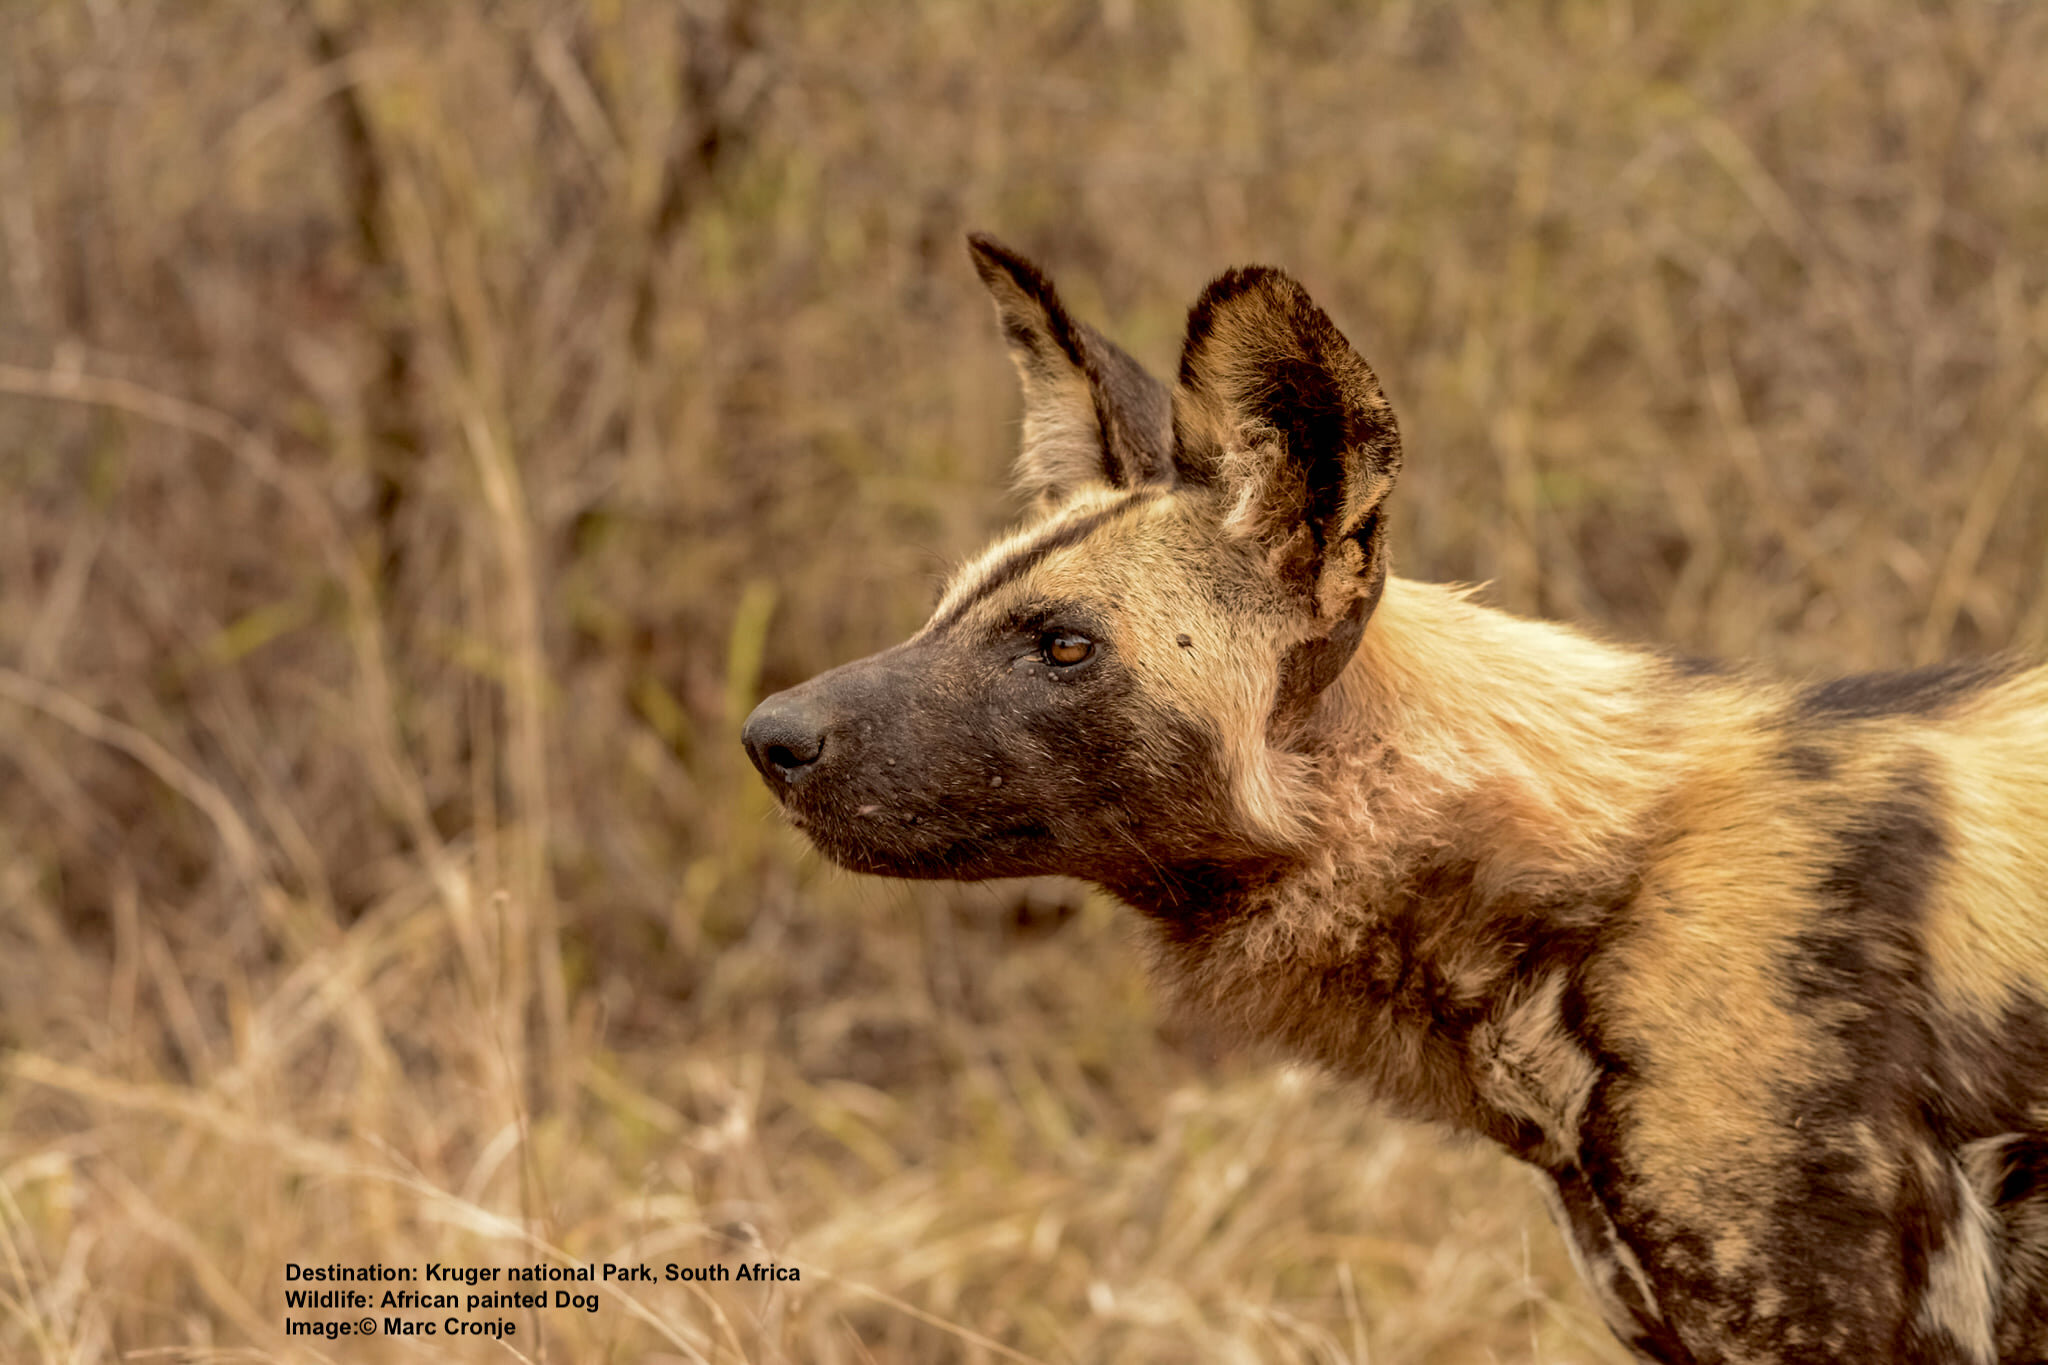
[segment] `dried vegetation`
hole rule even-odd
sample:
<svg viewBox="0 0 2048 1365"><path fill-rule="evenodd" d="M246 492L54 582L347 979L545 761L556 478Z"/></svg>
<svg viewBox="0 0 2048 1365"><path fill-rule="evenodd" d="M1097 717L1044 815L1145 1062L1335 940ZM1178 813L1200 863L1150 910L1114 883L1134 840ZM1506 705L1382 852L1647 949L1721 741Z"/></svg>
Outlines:
<svg viewBox="0 0 2048 1365"><path fill-rule="evenodd" d="M978 890L862 883L821 865L775 824L734 738L753 698L912 628L944 566L999 523L1016 399L961 233L987 227L1045 260L1081 311L1165 369L1188 301L1222 265L1262 259L1295 269L1385 376L1410 446L1395 524L1401 572L1495 582L1494 600L1664 645L1817 673L2048 644L2048 11L2026 4L1311 3L868 4L753 0L46 2L0 10L0 1356L23 1361L438 1358L412 1344L283 1337L285 1262L791 1264L801 1284L608 1291L603 1311L519 1313L521 1359L734 1362L1616 1361L1524 1179L1505 1164L1155 1017L1114 907L1060 887Z"/></svg>

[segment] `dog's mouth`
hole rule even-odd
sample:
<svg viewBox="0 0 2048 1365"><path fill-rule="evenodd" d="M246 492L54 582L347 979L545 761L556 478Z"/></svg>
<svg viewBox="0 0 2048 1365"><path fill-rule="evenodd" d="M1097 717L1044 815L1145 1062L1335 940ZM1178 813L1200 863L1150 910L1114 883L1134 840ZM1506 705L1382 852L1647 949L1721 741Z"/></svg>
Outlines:
<svg viewBox="0 0 2048 1365"><path fill-rule="evenodd" d="M983 830L964 828L957 811L899 808L883 802L864 801L841 808L821 808L789 799L780 803L784 818L824 855L847 870L868 874L921 879L945 879L1030 875L1050 870L1057 853L1052 829L1040 822L1020 821Z"/></svg>

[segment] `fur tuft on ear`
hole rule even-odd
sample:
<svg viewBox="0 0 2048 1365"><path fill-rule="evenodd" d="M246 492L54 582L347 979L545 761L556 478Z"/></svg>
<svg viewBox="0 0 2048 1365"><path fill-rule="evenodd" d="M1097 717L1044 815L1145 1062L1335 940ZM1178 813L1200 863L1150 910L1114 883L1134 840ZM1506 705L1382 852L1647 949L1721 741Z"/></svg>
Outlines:
<svg viewBox="0 0 2048 1365"><path fill-rule="evenodd" d="M1210 284L1189 314L1174 405L1177 460L1189 480L1216 484L1226 496L1226 528L1260 543L1281 581L1301 590L1325 626L1358 618L1376 602L1386 571L1380 511L1401 464L1401 449L1396 421L1372 371L1300 285L1277 269L1253 267L1229 271Z"/></svg>
<svg viewBox="0 0 2048 1365"><path fill-rule="evenodd" d="M1025 404L1023 444L1016 473L1020 489L1043 506L1060 502L1079 487L1093 484L1124 488L1174 481L1171 436L1171 400L1167 389L1128 354L1068 314L1050 280L1027 259L984 234L972 234L967 241L976 270L991 295L1023 389Z"/></svg>

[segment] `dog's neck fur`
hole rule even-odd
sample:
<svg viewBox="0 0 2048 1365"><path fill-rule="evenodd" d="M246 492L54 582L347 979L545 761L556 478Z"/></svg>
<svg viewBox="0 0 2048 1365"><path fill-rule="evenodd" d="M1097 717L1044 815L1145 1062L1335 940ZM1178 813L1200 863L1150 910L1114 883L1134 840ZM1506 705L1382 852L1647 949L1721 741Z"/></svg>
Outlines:
<svg viewBox="0 0 2048 1365"><path fill-rule="evenodd" d="M1474 604L1459 590L1392 579L1350 665L1320 701L1303 757L1286 782L1304 795L1336 785L1345 795L1302 801L1302 808L1341 812L1303 844L1317 852L1183 882L1180 910L1159 906L1161 975L1184 1006L1366 1081L1401 1110L1487 1133L1526 1154L1539 1140L1487 1094L1485 1040L1498 1040L1505 1019L1543 996L1551 1013L1572 1008L1564 990L1592 935L1633 893L1640 856L1630 833L1647 827L1641 813L1671 788L1680 761L1664 697L1668 662Z"/></svg>
<svg viewBox="0 0 2048 1365"><path fill-rule="evenodd" d="M1366 858L1435 862L1444 850L1480 869L1482 892L1549 898L1614 869L1626 831L1642 829L1641 812L1670 787L1676 765L1666 660L1589 638L1564 626L1521 618L1476 604L1465 590L1393 579L1351 665L1325 700L1322 721L1330 752L1369 755L1371 772L1338 776L1364 800L1332 802L1354 822L1332 841Z"/></svg>

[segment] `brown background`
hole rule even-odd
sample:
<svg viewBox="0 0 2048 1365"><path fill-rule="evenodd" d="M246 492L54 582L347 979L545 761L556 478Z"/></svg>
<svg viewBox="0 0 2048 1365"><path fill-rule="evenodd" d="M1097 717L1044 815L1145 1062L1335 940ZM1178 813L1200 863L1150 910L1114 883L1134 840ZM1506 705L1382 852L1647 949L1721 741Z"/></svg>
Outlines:
<svg viewBox="0 0 2048 1365"><path fill-rule="evenodd" d="M1151 3L865 5L838 0L50 2L0 10L0 1307L0 1356L97 1362L151 1346L281 1357L285 1261L796 1263L801 1284L607 1292L604 1310L516 1315L531 1360L1615 1362L1526 1181L1492 1155L1380 1119L1354 1095L1209 1045L1154 1014L1115 907L1060 886L969 891L862 882L822 865L777 825L734 737L754 698L912 629L948 566L1003 520L1017 400L961 235L984 227L1044 261L1079 312L1168 370L1186 305L1217 269L1262 260L1298 273L1380 371L1408 437L1394 519L1398 572L1492 582L1490 600L1641 641L1810 675L2048 643L2048 12L2033 4ZM422 1358L383 1341L322 1345L334 1359Z"/></svg>

